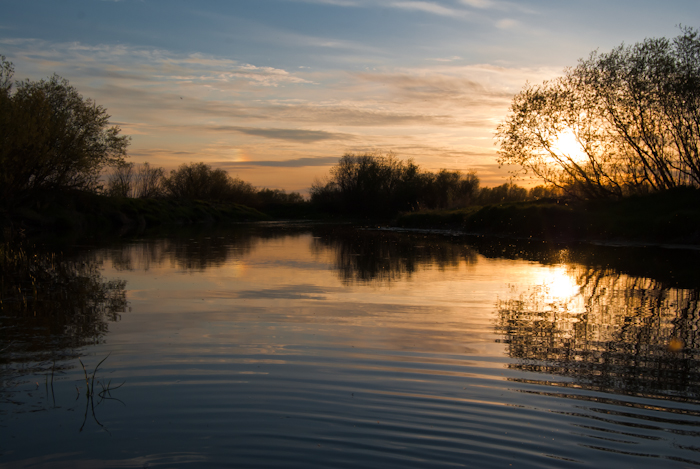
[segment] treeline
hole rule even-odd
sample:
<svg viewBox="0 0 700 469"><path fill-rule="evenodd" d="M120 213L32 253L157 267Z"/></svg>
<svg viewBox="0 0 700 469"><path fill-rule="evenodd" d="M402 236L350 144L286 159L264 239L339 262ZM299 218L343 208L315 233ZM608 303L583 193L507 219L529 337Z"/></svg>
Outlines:
<svg viewBox="0 0 700 469"><path fill-rule="evenodd" d="M344 155L325 181L312 185L310 201L297 192L287 193L283 190L259 189L249 183L204 163L187 163L169 172L146 163L138 164L126 162L129 137L120 135L120 128L110 124L106 110L81 94L64 79L55 75L40 81L13 81L13 64L0 55L0 219L8 220L21 208L44 213L54 211L58 193L63 205L85 193L132 199L150 199L146 204L199 201L251 207L274 217L305 217L325 214L366 218L393 217L399 213L427 209L449 209L551 196L557 193L541 187L530 191L509 183L493 188L481 188L475 171L464 173L445 169L435 172L424 170L411 160L404 161L391 154L368 153ZM133 200L121 200L130 206L139 205ZM152 199L170 199L158 202Z"/></svg>
<svg viewBox="0 0 700 469"><path fill-rule="evenodd" d="M109 196L135 198L166 198L240 204L263 210L278 207L305 204L313 211L334 215L370 218L394 216L401 212L437 209L454 209L477 205L497 204L558 197L562 192L553 187L538 186L528 190L510 182L494 187L482 187L475 171L463 172L444 169L434 172L424 170L411 160L401 160L393 154L366 153L344 155L324 182L317 181L312 187L310 201L297 192L287 193L283 190L257 189L250 183L230 176L225 170L213 168L202 162L184 164L167 174L163 168L155 167L148 164L120 163L108 171L104 193Z"/></svg>
<svg viewBox="0 0 700 469"><path fill-rule="evenodd" d="M229 203L235 203L257 208L275 205L293 204L305 202L304 196L296 192L288 193L283 190L263 188L258 190L251 183L230 176L227 172L221 169L215 169L204 163L186 163L167 174L163 168L151 166L148 162L140 165L125 162L117 165L108 172L105 190L106 195L116 197L145 198L169 198Z"/></svg>
<svg viewBox="0 0 700 469"><path fill-rule="evenodd" d="M481 188L479 179L475 171L464 172L442 169L437 172L422 170L413 160L402 161L392 154L366 153L344 155L336 166L331 169L329 177L324 181L318 181L311 187L311 202L322 211L339 214L366 217L380 217L393 216L399 213L427 209L453 209L469 206L530 200L561 195L560 191L552 187L539 186L529 190L510 183L491 188Z"/></svg>

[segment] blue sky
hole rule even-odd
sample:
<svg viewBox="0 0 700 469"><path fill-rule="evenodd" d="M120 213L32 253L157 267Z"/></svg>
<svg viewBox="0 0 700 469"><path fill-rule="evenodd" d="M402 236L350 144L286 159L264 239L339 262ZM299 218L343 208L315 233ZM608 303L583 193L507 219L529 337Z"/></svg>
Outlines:
<svg viewBox="0 0 700 469"><path fill-rule="evenodd" d="M15 64L16 78L40 79L55 72L66 78L86 96L107 108L113 119L132 139L131 160L173 168L184 162L204 161L260 186L304 191L345 152L392 151L402 158L413 158L425 168L476 169L485 185L502 183L507 171L497 168L493 133L507 113L511 98L529 81L538 82L555 77L597 48L602 51L650 37L676 37L679 24L700 27L700 1L547 1L453 0L431 1L395 0L270 0L225 1L127 0L24 0L20 2L3 1L0 22L0 52Z"/></svg>

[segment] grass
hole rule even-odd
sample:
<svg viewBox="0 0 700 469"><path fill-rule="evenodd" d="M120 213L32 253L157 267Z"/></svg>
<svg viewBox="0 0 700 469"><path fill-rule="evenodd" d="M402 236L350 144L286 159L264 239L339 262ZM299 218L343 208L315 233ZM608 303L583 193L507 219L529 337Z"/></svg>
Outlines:
<svg viewBox="0 0 700 469"><path fill-rule="evenodd" d="M90 380L87 370L81 359L79 357L78 359L84 372L85 379L86 385L86 394L89 398L95 395L94 388L95 390L95 378L97 371L104 361L110 356L111 352L98 363L92 373L92 376ZM102 390L98 394L99 397L104 398L105 395L109 395L110 391L117 389L125 384L123 383L115 387L111 387L111 379L106 386L102 383L97 383L101 384Z"/></svg>
<svg viewBox="0 0 700 469"><path fill-rule="evenodd" d="M49 229L63 231L71 230L110 231L126 228L140 228L170 225L181 225L201 223L230 223L266 220L271 218L260 211L239 204L167 199L138 199L109 197L80 191L68 194L54 194L43 203L35 202L27 206L15 208L5 216L4 223L6 227L20 227L26 231L41 231Z"/></svg>
<svg viewBox="0 0 700 469"><path fill-rule="evenodd" d="M510 203L445 211L427 211L415 212L399 216L395 224L402 227L427 228L449 228L475 234L558 240L583 240L626 241L646 243L700 244L700 189L684 187L659 193L630 197L615 201L603 201L568 203L550 201Z"/></svg>
<svg viewBox="0 0 700 469"><path fill-rule="evenodd" d="M107 429L97 418L95 411L94 397L95 395L95 378L97 371L102 363L110 356L110 353L98 363L92 373L91 380L81 359L78 358L84 372L86 387L86 399L87 397L84 419L79 431L82 432L87 420L88 408L92 409L92 415L96 423L102 428L109 433ZM120 401L119 399L112 398L110 392L124 385L124 382L115 387L111 387L111 380L106 384L98 382L99 385L100 383L103 390L96 394L101 398L97 405L99 405L104 399Z"/></svg>

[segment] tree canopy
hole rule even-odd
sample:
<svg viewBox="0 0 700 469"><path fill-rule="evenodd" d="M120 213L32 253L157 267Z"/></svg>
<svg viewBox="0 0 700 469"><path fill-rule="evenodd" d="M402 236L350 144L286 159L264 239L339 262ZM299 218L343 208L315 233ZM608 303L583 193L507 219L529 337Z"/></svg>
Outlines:
<svg viewBox="0 0 700 469"><path fill-rule="evenodd" d="M7 204L18 202L45 190L94 189L104 166L117 164L125 160L129 137L120 135L120 127L110 125L107 111L90 99L86 99L66 80L56 75L39 81L12 81L14 69L4 56L0 56L0 199Z"/></svg>
<svg viewBox="0 0 700 469"><path fill-rule="evenodd" d="M411 160L404 161L399 159L393 154L366 153L364 154L345 154L331 170L330 178L325 181L318 181L311 187L311 201L325 210L357 216L375 217L380 216L392 216L401 211L409 211L421 208L452 208L458 206L464 206L474 199L478 191L479 180L475 172L464 173L443 169L436 173L423 170Z"/></svg>
<svg viewBox="0 0 700 469"><path fill-rule="evenodd" d="M520 165L522 169L571 194L586 198L620 197L628 194L663 190L682 185L700 186L700 36L697 30L681 27L681 34L673 39L647 39L631 46L622 45L607 53L594 52L575 67L566 70L564 76L538 85L528 85L514 97L509 114L495 133L499 149L499 163Z"/></svg>
<svg viewBox="0 0 700 469"><path fill-rule="evenodd" d="M200 162L198 163L182 164L176 170L172 170L169 177L164 179L163 184L167 195L176 198L234 202L247 205L255 201L256 191L251 184L240 179L231 177L224 169L213 169L210 165Z"/></svg>

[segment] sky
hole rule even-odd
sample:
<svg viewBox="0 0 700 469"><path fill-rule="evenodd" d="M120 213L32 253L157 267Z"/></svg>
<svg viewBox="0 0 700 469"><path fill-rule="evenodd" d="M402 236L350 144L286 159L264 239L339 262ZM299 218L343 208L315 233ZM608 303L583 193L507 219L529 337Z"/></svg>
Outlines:
<svg viewBox="0 0 700 469"><path fill-rule="evenodd" d="M57 73L110 113L110 121L131 137L129 160L173 169L184 163L202 161L260 187L306 192L315 181L322 181L344 153L392 152L401 159L413 158L423 169L476 170L484 187L507 182L509 168L498 168L494 132L506 117L512 97L529 82L538 83L556 77L595 50L605 52L623 43L630 45L650 37L676 37L680 26L700 27L700 2L696 0L550 0L227 0L0 0L0 53L15 65L15 78L37 80Z"/></svg>

